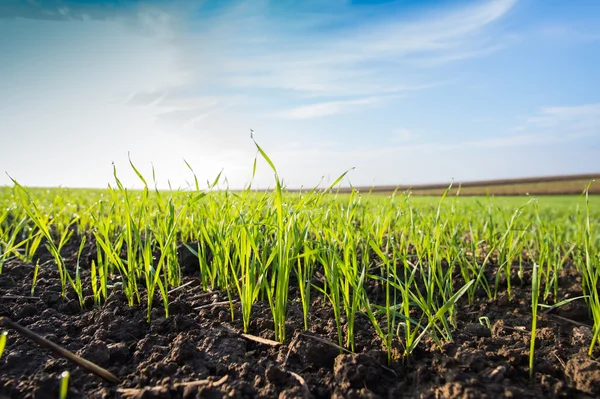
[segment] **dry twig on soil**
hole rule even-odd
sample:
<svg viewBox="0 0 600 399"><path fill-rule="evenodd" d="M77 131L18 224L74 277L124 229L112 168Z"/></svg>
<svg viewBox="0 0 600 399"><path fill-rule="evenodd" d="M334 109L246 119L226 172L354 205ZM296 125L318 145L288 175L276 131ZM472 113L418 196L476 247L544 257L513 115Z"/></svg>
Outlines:
<svg viewBox="0 0 600 399"><path fill-rule="evenodd" d="M33 341L39 345L52 351L58 355L71 361L83 368L110 382L116 383L120 383L119 379L107 370L95 364L46 339L6 317L0 317L0 327L6 327L14 330Z"/></svg>

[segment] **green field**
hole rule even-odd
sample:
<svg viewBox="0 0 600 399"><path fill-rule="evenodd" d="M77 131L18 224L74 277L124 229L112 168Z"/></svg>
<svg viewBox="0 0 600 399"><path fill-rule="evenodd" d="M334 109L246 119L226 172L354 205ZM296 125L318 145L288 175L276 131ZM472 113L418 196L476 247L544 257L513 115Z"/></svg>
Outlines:
<svg viewBox="0 0 600 399"><path fill-rule="evenodd" d="M196 257L202 289L224 291L232 303L240 302L244 331L249 327L254 303L267 302L272 312L275 339L286 342L286 311L290 300L301 302L306 330L312 295L320 295L333 307L339 346L354 349L354 321L359 313L368 318L391 358L394 341L401 344L404 355L410 355L424 337L440 344L451 339L460 300L469 303L480 294L494 300L501 288L510 294L513 286L531 285L533 314L542 306L559 306L573 300L587 302L594 335L589 351L598 343L600 328L600 298L597 287L600 274L600 198L590 196L536 197L463 197L459 196L413 197L406 194L387 195L337 194L329 192L285 193L278 184L274 191L155 191L148 188L134 192L123 188L117 178L114 188L103 190L1 188L0 193L0 274L4 263L15 259L35 266L36 272L31 282L31 295L35 294L37 268L57 268L62 282L62 295L73 291L83 306L86 296L93 296L94 304L101 305L115 288L124 291L129 305L145 303L148 320L157 298L169 315L169 291L181 284L182 253ZM582 282L582 298L561 298L558 291L561 272L567 266L575 269ZM96 257L90 262L64 256L89 245L96 249ZM51 261L39 264L39 252L50 254ZM367 293L375 286L381 293L376 298ZM530 328L535 332L535 316ZM291 290L299 295L289 298Z"/></svg>

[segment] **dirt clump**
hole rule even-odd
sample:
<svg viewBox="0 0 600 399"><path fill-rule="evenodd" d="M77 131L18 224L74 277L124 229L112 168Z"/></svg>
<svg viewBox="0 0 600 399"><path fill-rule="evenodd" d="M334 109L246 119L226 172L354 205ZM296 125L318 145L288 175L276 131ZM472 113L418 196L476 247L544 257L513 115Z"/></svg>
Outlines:
<svg viewBox="0 0 600 399"><path fill-rule="evenodd" d="M0 316L6 316L39 334L107 369L121 380L119 385L102 380L10 331L5 352L0 361L0 398L57 398L60 373L70 371L69 398L331 398L571 398L600 397L600 364L597 351L590 357L587 352L592 336L584 304L572 301L568 313L559 309L539 314L533 375L529 375L529 349L531 318L530 284L513 285L510 295L500 289L495 302L484 295L476 295L470 304L463 297L457 305L456 323L451 340L441 342L441 347L426 335L411 356L404 356L402 340L395 341L389 356L378 335L366 317L359 314L356 319L355 354L340 348L331 305L315 290L308 315L309 330L305 332L302 308L291 289L286 324L286 342L280 345L265 344L240 335L243 329L240 303L229 306L225 293L202 291L192 261L188 259L190 272L184 270L183 283L190 283L169 295L169 318L165 317L160 298L156 300L148 322L146 302L130 306L118 283L102 305L94 304L93 298L85 300L83 306L69 293L62 299L58 271L49 267L40 269L34 295L30 292L34 265L14 260L7 262L0 277ZM273 320L267 301L259 301L253 306L248 335L273 340ZM560 298L581 296L581 283L569 278L568 272L560 282ZM84 287L90 287L89 276L82 275ZM342 320L342 331L347 331L346 321Z"/></svg>

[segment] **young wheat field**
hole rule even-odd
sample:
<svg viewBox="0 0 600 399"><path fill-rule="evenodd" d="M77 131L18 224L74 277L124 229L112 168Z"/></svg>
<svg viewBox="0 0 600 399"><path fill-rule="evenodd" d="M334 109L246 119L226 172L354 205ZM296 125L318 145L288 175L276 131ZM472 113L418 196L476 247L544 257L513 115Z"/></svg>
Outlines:
<svg viewBox="0 0 600 399"><path fill-rule="evenodd" d="M209 392L236 397L411 397L564 397L575 394L600 395L599 345L600 341L600 198L587 195L564 197L464 197L459 194L415 198L408 192L381 195L358 192L335 194L343 176L331 186L291 194L282 187L274 165L258 148L275 173L274 190L216 190L218 178L203 190L197 182L193 190L155 191L153 182L138 173L143 190L127 190L117 178L107 190L25 188L18 184L0 189L0 315L11 319L4 327L18 323L112 372L118 382L105 381L38 346L13 330L0 336L0 396L31 397L67 389L62 371L70 371L68 397L142 397L150 391L168 397L202 397Z"/></svg>

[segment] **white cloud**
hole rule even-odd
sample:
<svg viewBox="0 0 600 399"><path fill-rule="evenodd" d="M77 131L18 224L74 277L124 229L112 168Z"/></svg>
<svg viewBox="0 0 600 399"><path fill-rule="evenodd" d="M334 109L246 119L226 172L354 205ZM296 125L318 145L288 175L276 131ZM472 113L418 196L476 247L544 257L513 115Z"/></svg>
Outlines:
<svg viewBox="0 0 600 399"><path fill-rule="evenodd" d="M537 115L527 118L523 124L515 128L516 131L534 131L543 134L547 137L570 138L574 139L583 137L600 136L600 103L594 103L571 106L555 106L542 108Z"/></svg>
<svg viewBox="0 0 600 399"><path fill-rule="evenodd" d="M195 125L205 119L222 112L235 105L242 100L242 96L186 96L180 93L176 89L169 92L137 92L129 99L128 103L135 106L139 106L153 113L155 119L159 125L163 127L168 131L174 131L183 132L193 130Z"/></svg>
<svg viewBox="0 0 600 399"><path fill-rule="evenodd" d="M461 148L486 149L524 147L536 147L553 145L575 141L588 137L600 137L600 103L596 104L585 104L573 106L557 106L541 108L537 115L526 118L525 123L515 127L502 136L486 137L475 140L469 140L458 143L444 143L433 145L429 148L440 150L451 150Z"/></svg>
<svg viewBox="0 0 600 399"><path fill-rule="evenodd" d="M374 95L403 90L405 86L426 85L432 82L418 83L409 77L415 73L414 67L426 64L433 66L462 59L482 56L501 49L505 44L504 38L499 42L482 34L487 27L507 14L517 0L494 0L468 6L458 10L446 9L442 12L425 14L410 20L397 15L382 18L367 25L358 22L353 10L343 3L325 8L319 12L299 13L295 20L281 19L258 3L241 3L211 20L205 20L200 29L188 40L189 54L197 54L186 61L197 66L199 77L211 76L225 86L235 88L266 88L296 91L312 95L337 96ZM321 21L336 20L342 28L332 28ZM318 30L326 30L326 36Z"/></svg>
<svg viewBox="0 0 600 399"><path fill-rule="evenodd" d="M357 32L357 36L346 41L348 48L353 47L358 50L351 53L350 58L378 58L384 55L412 55L418 57L423 54L426 59L428 51L434 55L458 53L464 53L466 49L473 51L477 49L482 50L488 47L489 43L483 40L479 34L483 28L501 18L510 11L517 1L513 0L495 0L482 3L475 3L460 10L445 11L423 16L417 22L399 20L393 16L387 21Z"/></svg>
<svg viewBox="0 0 600 399"><path fill-rule="evenodd" d="M308 119L326 116L348 111L357 106L371 104L381 101L379 98L370 97L359 99L316 103L297 107L277 113L276 115L281 117L293 119Z"/></svg>

